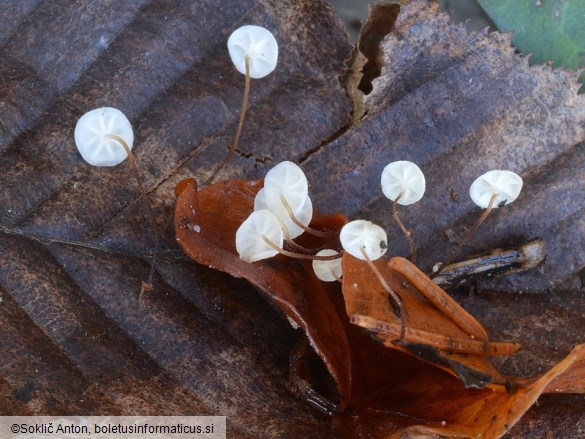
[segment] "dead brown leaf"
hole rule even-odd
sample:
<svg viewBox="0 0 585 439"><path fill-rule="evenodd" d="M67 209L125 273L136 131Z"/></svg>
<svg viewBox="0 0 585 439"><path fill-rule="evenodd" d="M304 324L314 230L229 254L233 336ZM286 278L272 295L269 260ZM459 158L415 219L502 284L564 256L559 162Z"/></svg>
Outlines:
<svg viewBox="0 0 585 439"><path fill-rule="evenodd" d="M366 102L368 114L361 124L336 139L351 122L349 101L339 83L351 46L322 1L163 2L156 0L127 0L112 4L80 1L66 3L14 1L0 10L0 104L0 331L9 336L0 338L0 413L5 414L208 414L228 414L230 434L239 437L328 437L330 425L286 389L289 354L296 340L286 321L245 283L188 261L176 245L171 225L174 183L193 175L201 182L224 154L235 130L243 83L224 52L226 36L238 25L253 22L271 28L284 45L276 74L252 83L252 102L238 156L219 178L259 178L272 163L285 159L302 160L310 175L312 196L321 208L383 221L391 231L389 206L377 201L377 175L391 151L422 164L430 184L425 203L403 211L428 266L433 253L445 255L446 240L437 230L459 235L476 217L464 200L466 187L487 160L499 165L508 154L500 145L530 145L509 155L525 178L527 191L510 209L498 213L472 243L479 249L540 235L549 243L549 259L544 271L490 284L512 290L540 288L546 284L573 288L572 268L585 265L578 245L583 242L582 198L572 196L582 190L584 149L573 145L583 136L582 100L574 95L573 75L543 67L529 67L509 49L507 36L468 35L421 2L406 10L385 44L385 52L395 47L402 63L387 63L380 78L393 76L387 104ZM459 298L497 338L520 340L526 348L519 363L505 361L505 371L534 376L562 358L579 339L584 325L581 292L552 292L545 297L503 295L485 291L479 296ZM127 166L107 170L91 168L78 156L71 136L76 119L87 110L105 105L118 107L131 118L137 138L135 151L165 239L157 263L157 294L147 294L142 305L136 303L140 284L147 274L154 241ZM542 432L560 430L565 438L583 422L582 399L545 399L530 421ZM557 413L564 407L564 424L546 420L546 413ZM407 252L398 238L394 254ZM558 204L557 193L569 202Z"/></svg>
<svg viewBox="0 0 585 439"><path fill-rule="evenodd" d="M578 72L570 72L541 65L529 66L527 58L519 56L510 45L510 35L482 32L468 35L463 24L451 25L446 14L438 14L438 5L420 0L403 7L396 21L385 26L370 24L367 29L393 29L381 42L381 53L369 50L380 65L381 75L371 81L372 89L364 98L365 114L360 123L305 161L303 167L313 185L314 203L326 212L340 211L351 217L364 217L383 225L395 238L390 250L393 255L408 255L408 248L398 228L392 221L389 203L380 190L380 174L385 165L394 160L412 160L425 172L427 183L426 195L419 203L400 210L406 224L412 228L421 267L428 271L437 262L443 259L479 216L481 211L468 198L468 188L473 180L490 169L508 169L521 174L525 181L523 193L515 203L497 212L479 230L466 249L466 254L518 243L541 236L547 244L548 258L541 270L483 282L489 288L542 292L546 289L580 289L578 272L585 264L585 223L583 190L585 183L585 150L581 143L585 138L585 97L578 94ZM382 20L392 19L388 15L380 14ZM367 85L362 82L361 89L368 91Z"/></svg>
<svg viewBox="0 0 585 439"><path fill-rule="evenodd" d="M252 83L251 108L238 155L220 177L257 174L257 168L285 157L298 159L350 121L348 101L337 79L350 53L350 45L326 3L311 1L233 1L173 2L138 0L98 3L81 0L72 2L12 2L0 9L2 141L0 145L0 328L0 414L227 414L231 437L280 437L293 429L298 437L327 436L330 424L287 390L289 354L297 339L286 321L243 281L236 281L190 262L177 246L172 229L173 187L182 177L194 175L203 180L226 151L235 130L244 82L231 64L226 47L227 36L241 24L254 23L271 28L283 48L275 74ZM73 140L74 123L86 111L104 105L120 108L132 121L136 137L134 150L163 235L154 290L138 303L139 283L147 277L153 246L152 234L127 163L112 169L95 169L81 160Z"/></svg>
<svg viewBox="0 0 585 439"><path fill-rule="evenodd" d="M405 335L401 336L401 319L394 314L388 296L367 263L347 254L343 256L343 297L338 282L320 282L313 272L310 261L293 259L280 255L250 264L240 259L235 242L236 230L254 209L254 198L263 185L262 181L232 180L212 185L198 192L195 179L181 181L177 187L178 200L175 215L177 240L188 255L200 263L250 281L301 327L336 382L339 400L334 426L337 436L350 438L435 437L484 437L488 439L502 437L534 403L542 393L585 393L585 345L576 346L569 355L541 377L531 379L504 377L490 363L488 356L512 354L520 347L514 344L492 343L481 325L455 303L408 261L397 258L376 260L378 268L394 292L400 296L403 306L400 311L405 317ZM338 232L347 220L341 215L324 218L317 213L310 224L312 228ZM339 241L330 242L307 234L297 242L307 248L339 248ZM440 295L438 302L428 293L437 290ZM371 337L360 331L359 326L366 329Z"/></svg>

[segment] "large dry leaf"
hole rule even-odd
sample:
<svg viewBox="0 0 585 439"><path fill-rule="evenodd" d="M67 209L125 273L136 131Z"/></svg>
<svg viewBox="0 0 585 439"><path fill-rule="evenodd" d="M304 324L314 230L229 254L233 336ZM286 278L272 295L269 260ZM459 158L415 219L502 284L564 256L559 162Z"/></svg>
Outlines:
<svg viewBox="0 0 585 439"><path fill-rule="evenodd" d="M577 346L570 355L541 377L535 379L503 378L488 360L488 354L514 353L519 346L513 344L489 343L485 329L412 264L400 258L376 261L378 269L396 294L401 297L405 334L401 336L400 323L388 300L388 295L366 262L345 254L343 258L343 295L339 282L321 282L312 270L311 261L294 259L279 255L250 264L240 259L235 242L236 231L254 209L254 198L264 185L258 181L232 180L212 185L199 191L193 178L177 185L178 200L175 215L177 240L188 255L198 262L247 280L262 291L304 330L313 348L319 355L335 380L339 394L339 408L335 416L335 431L340 437L355 438L365 437L388 438L416 435L420 437L500 437L517 422L543 392L585 393L585 345ZM346 221L343 216L321 217L317 212L309 225L315 229L338 232ZM337 238L324 239L305 234L296 242L306 248L340 248ZM357 325L366 328L373 338L358 329Z"/></svg>
<svg viewBox="0 0 585 439"><path fill-rule="evenodd" d="M321 356L336 382L340 394L341 406L346 407L350 400L353 376L349 335L345 334L348 322L343 313L343 302L337 285L322 282L313 275L311 260L292 261L283 255L258 262L252 266L240 258L236 249L235 232L253 210L255 196L263 187L263 181L232 180L213 185L198 193L196 181L189 179L178 184L177 189L179 197L175 214L175 225L177 240L186 253L197 262L245 279L264 292L295 322L304 330L312 346ZM311 227L338 233L347 220L343 215L335 215L323 218L316 212L311 221ZM335 248L340 245L335 235L330 239L320 239L306 234L296 242L308 248Z"/></svg>
<svg viewBox="0 0 585 439"><path fill-rule="evenodd" d="M266 167L282 159L303 160L319 207L389 223L388 204L379 200L377 176L385 162L400 156L421 163L430 187L425 202L402 212L411 226L427 267L433 253L444 255L447 241L470 225L477 213L465 200L466 186L485 168L507 164L527 177L526 191L517 202L493 217L472 243L478 249L540 235L548 242L549 257L542 271L492 283L492 287L536 289L552 285L576 288L576 270L584 265L582 199L584 150L574 145L583 138L583 99L575 95L574 75L544 67L530 67L510 49L508 36L468 34L422 2L406 7L384 45L385 56L391 56L366 103L368 114L361 124L330 143L350 123L350 104L338 82L351 48L328 8L318 1L175 2L136 0L97 3L80 0L71 2L27 1L11 2L0 11L1 81L0 188L0 315L0 410L2 414L227 414L233 437L328 437L329 423L287 390L289 354L297 338L284 319L245 283L188 261L175 243L171 226L174 184L186 176L204 180L225 151L234 132L244 79L232 69L225 48L226 37L239 24L256 23L271 28L282 45L279 68L270 77L252 83L252 101L238 156L218 178L261 177ZM530 375L541 372L566 355L579 338L585 321L581 295L577 290L540 297L490 293L460 299L496 338L520 340L526 348L519 360L505 359L505 372ZM139 284L147 275L154 241L126 164L114 169L91 169L77 154L71 134L76 121L86 110L105 105L118 107L130 117L137 137L136 154L164 236L155 292L137 302ZM567 438L583 427L583 397L545 399L515 431L528 431L533 424L541 436L553 431ZM547 413L567 413L562 424L548 418ZM399 237L394 253L407 253ZM5 232L16 227L27 236Z"/></svg>
<svg viewBox="0 0 585 439"><path fill-rule="evenodd" d="M337 79L351 50L345 34L335 22L331 8L322 2L216 1L178 2L129 0L121 2L12 2L1 10L2 54L2 130L0 186L0 223L5 230L17 228L27 236L10 233L0 234L0 381L2 414L227 414L231 437L279 437L293 430L298 437L328 435L329 421L310 409L287 389L289 354L297 339L286 321L250 287L190 262L177 247L171 227L174 183L184 176L207 177L213 164L223 157L235 130L244 82L230 63L225 41L232 30L244 23L260 24L272 30L282 47L277 71L263 80L253 81L250 110L239 154L223 174L256 174L256 165L284 158L298 159L349 122L349 104ZM84 163L72 142L75 122L86 110L105 105L118 107L130 117L136 134L135 153L164 235L154 292L138 302L139 283L149 275L148 257L153 251L152 233L127 164L111 169L96 169ZM84 246L59 243L73 240Z"/></svg>
<svg viewBox="0 0 585 439"><path fill-rule="evenodd" d="M516 244L538 236L546 242L549 257L541 270L486 282L491 288L538 291L553 288L575 289L580 287L578 272L585 264L585 223L583 190L585 186L585 148L579 143L585 139L585 98L578 94L577 72L567 72L540 65L529 67L527 58L518 56L510 45L510 35L478 33L468 35L463 25L451 25L446 14L437 14L437 7L428 7L426 1L418 1L403 9L396 22L368 26L379 33L381 28L389 32L373 56L381 67L381 75L373 80L371 92L365 96L365 115L361 123L312 156L302 165L313 184L315 204L327 212L340 211L351 217L365 217L383 225L395 238L390 251L396 255L408 255L408 249L399 229L392 221L389 202L381 193L379 180L382 169L389 162L402 159L416 162L425 173L427 184L426 196L418 203L400 210L405 222L412 228L421 266L427 270L444 258L481 213L468 197L468 188L473 180L490 169L509 169L524 176L525 184L521 197L505 209L498 210L479 230L466 250L467 254L503 245ZM377 20L388 20L393 10L383 14L377 10ZM332 185L346 189L331 191Z"/></svg>

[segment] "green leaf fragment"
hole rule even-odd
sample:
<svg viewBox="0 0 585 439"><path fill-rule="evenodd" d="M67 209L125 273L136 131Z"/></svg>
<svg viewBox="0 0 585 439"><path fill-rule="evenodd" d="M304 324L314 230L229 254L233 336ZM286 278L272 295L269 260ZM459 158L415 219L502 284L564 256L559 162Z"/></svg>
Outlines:
<svg viewBox="0 0 585 439"><path fill-rule="evenodd" d="M585 0L477 0L501 32L514 31L512 42L521 53L532 55L530 59L532 63L543 63L551 61L555 67L562 66L568 68L576 69L585 67ZM585 82L585 72L580 78L580 82Z"/></svg>

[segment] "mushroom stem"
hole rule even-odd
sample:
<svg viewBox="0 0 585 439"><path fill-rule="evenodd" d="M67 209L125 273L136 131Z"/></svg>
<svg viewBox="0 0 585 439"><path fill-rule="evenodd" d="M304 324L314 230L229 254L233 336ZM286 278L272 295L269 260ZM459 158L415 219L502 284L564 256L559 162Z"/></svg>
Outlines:
<svg viewBox="0 0 585 439"><path fill-rule="evenodd" d="M432 273L429 277L433 279L442 272L442 271L446 266L450 265L454 258L459 255L464 246L468 243L473 235L479 227L486 219L489 215L493 209L494 203L499 194L494 192L491 197L488 206L482 214L468 232L463 239L455 249L449 253L446 261L436 272Z"/></svg>
<svg viewBox="0 0 585 439"><path fill-rule="evenodd" d="M337 235L337 232L332 232L320 231L306 226L299 221L295 216L290 205L284 196L281 193L280 198L281 202L285 208L289 216L295 225L296 225L306 232L315 236L323 238L330 238Z"/></svg>
<svg viewBox="0 0 585 439"><path fill-rule="evenodd" d="M290 257L295 259L312 260L328 261L337 259L342 257L342 251L334 255L328 256L320 256L307 254L303 254L291 252L285 250L281 248L276 244L272 241L264 236L261 238L272 248L285 256Z"/></svg>
<svg viewBox="0 0 585 439"><path fill-rule="evenodd" d="M311 253L315 251L314 250L306 248L299 244L298 244L288 237L285 236L285 240L288 245L293 249L299 252L309 254L313 254Z"/></svg>
<svg viewBox="0 0 585 439"><path fill-rule="evenodd" d="M389 295L391 305L396 315L401 318L401 323L400 340L403 340L405 338L406 326L405 315L403 311L403 306L401 298L392 290L379 270L372 261L362 247L360 249L364 258L370 267L377 277L380 283L384 288Z"/></svg>
<svg viewBox="0 0 585 439"><path fill-rule="evenodd" d="M205 186L211 184L217 175L230 160L237 148L241 135L244 123L245 116L248 108L250 91L251 86L250 65L249 57L245 56L244 60L245 64L245 85L243 98L240 113L239 120L235 136L226 156L208 179L202 185Z"/></svg>
<svg viewBox="0 0 585 439"><path fill-rule="evenodd" d="M152 255L152 260L149 274L147 282L142 282L139 298L141 300L144 293L153 289L155 270L155 265L154 261L157 256L159 244L159 234L154 212L150 200L147 195L145 188L139 173L135 157L125 140L121 137L114 134L107 134L106 137L113 139L122 145L128 156L128 158L133 175L136 181L147 209L149 218L154 235L155 240L154 245L154 251Z"/></svg>
<svg viewBox="0 0 585 439"><path fill-rule="evenodd" d="M288 229L284 223L280 223L283 230L284 239L287 244L292 248L302 253L312 255L316 253L324 248L326 248L327 244L322 245L321 247L315 248L308 248L301 245L295 242L290 236Z"/></svg>
<svg viewBox="0 0 585 439"><path fill-rule="evenodd" d="M403 233L410 247L411 251L411 261L414 265L416 262L416 247L411 237L411 232L405 227L403 223L400 219L398 215L397 206L398 202L404 194L404 192L401 192L396 199L392 202L392 214L395 221L399 226Z"/></svg>
<svg viewBox="0 0 585 439"><path fill-rule="evenodd" d="M289 230L287 226L284 222L279 220L279 222L281 226L283 231L284 239L290 247L300 252L311 254L312 250L304 247L299 244L298 244L291 238Z"/></svg>
<svg viewBox="0 0 585 439"><path fill-rule="evenodd" d="M146 192L138 171L137 164L134 154L131 151L128 145L124 139L114 134L107 134L105 137L112 139L116 141L121 144L128 156L128 159L133 172L133 175L142 194L144 197Z"/></svg>

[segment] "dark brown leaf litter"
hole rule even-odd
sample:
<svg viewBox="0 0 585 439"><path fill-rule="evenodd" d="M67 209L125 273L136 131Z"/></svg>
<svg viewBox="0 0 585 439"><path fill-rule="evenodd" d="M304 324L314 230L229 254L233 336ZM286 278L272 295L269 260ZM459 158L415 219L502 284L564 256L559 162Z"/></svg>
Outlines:
<svg viewBox="0 0 585 439"><path fill-rule="evenodd" d="M320 282L312 271L311 261L290 259L281 255L250 264L239 258L234 238L237 229L253 210L255 196L263 186L263 181L228 180L199 190L194 179L187 179L177 185L178 200L174 218L177 240L188 255L199 263L247 280L260 290L291 319L301 327L335 381L338 391L333 403L313 394L312 400L322 407L337 407L333 418L336 433L341 437L408 437L412 435L456 437L500 437L515 424L541 393L576 393L585 391L585 344L576 346L567 357L552 366L537 379L503 377L492 365L489 356L514 354L520 346L515 343L494 342L479 323L414 266L403 258L382 259L375 262L384 279L401 298L401 315L405 316L404 327L389 302L387 294L367 264L346 253L343 257L343 282ZM341 215L324 217L315 212L311 224L312 228L338 232L348 219ZM297 242L307 248L339 248L339 241L305 234Z"/></svg>
<svg viewBox="0 0 585 439"><path fill-rule="evenodd" d="M365 114L359 124L305 162L303 166L313 184L314 202L328 212L341 211L353 218L364 217L381 224L396 237L390 248L394 254L408 255L408 249L391 217L390 206L380 190L379 176L384 166L393 160L412 160L421 167L427 179L427 191L422 201L401 211L406 223L411 225L422 267L428 270L454 247L481 212L466 195L473 180L490 169L509 169L521 175L525 181L523 192L514 204L498 211L481 227L466 249L467 254L542 237L547 244L548 258L541 270L486 282L491 288L542 292L548 289L580 289L578 270L585 265L585 199L581 194L585 185L585 149L580 143L585 137L585 98L577 93L577 74L540 65L529 67L527 58L518 56L510 45L510 35L478 33L467 34L463 25L451 25L446 14L438 14L435 6L428 7L423 0L404 8L395 23L385 28L394 29L382 40L381 51L371 54L381 65L380 76L372 80L373 91L364 96Z"/></svg>
<svg viewBox="0 0 585 439"><path fill-rule="evenodd" d="M226 45L227 36L240 24L255 23L271 29L281 45L280 65L270 77L252 82L252 104L238 155L220 177L258 174L260 167L285 158L297 159L349 122L348 102L338 80L351 49L330 8L321 2L217 1L177 2L128 0L115 5L78 2L16 2L0 11L3 79L0 96L3 107L0 152L0 223L5 231L0 234L0 325L3 336L0 345L1 414L224 414L230 417L230 437L281 437L291 430L301 437L327 437L330 424L287 390L289 353L298 336L292 333L287 322L247 285L187 261L176 246L171 229L174 183L187 175L205 179L212 167L225 153L235 129L244 81L230 63ZM88 110L105 105L119 108L130 118L136 134L135 153L164 235L156 292L137 303L138 290L149 269L147 257L153 250L143 207L126 165L110 169L94 169L82 161L73 143L73 129L78 118ZM16 227L25 235L5 232Z"/></svg>
<svg viewBox="0 0 585 439"><path fill-rule="evenodd" d="M574 94L573 75L543 67L531 67L512 53L507 37L466 33L417 3L405 9L384 43L384 53L391 55L365 104L368 113L361 124L311 157L311 152L350 124L350 104L338 81L351 51L329 8L317 1L164 2L127 0L113 8L86 3L16 2L0 11L0 25L2 128L0 148L0 226L19 229L40 240L0 233L0 324L2 328L0 379L2 414L227 413L233 437L328 437L330 424L287 390L288 356L296 339L285 321L248 285L187 261L175 244L171 227L174 183L193 175L201 182L225 152L235 129L244 79L233 70L224 47L228 34L240 24L257 23L272 29L281 45L280 65L272 75L252 84L252 102L238 156L219 178L258 177L274 162L308 156L305 162L319 207L382 221L390 231L388 206L377 201L379 170L396 155L418 161L427 175L430 190L422 203L403 212L429 265L431 253L444 255L447 243L440 231L459 233L473 222L476 212L464 202L467 185L485 168L506 163L527 178L526 191L515 204L495 215L473 241L474 250L541 236L549 244L549 258L541 273L521 275L489 286L510 289L540 289L549 283L573 289L574 275L585 263L577 246L583 242L582 198L566 196L561 204L555 194L578 194L583 182L583 147L573 147L583 136L583 104ZM148 295L141 306L135 302L141 281L147 274L152 244L143 209L126 166L107 170L91 168L78 157L71 134L76 121L86 110L105 105L118 107L130 117L137 137L135 150L164 235L163 262L157 264L158 295ZM528 296L492 296L498 313L490 313L492 295L466 298L465 306L500 337L527 340L534 345L545 338L548 353L566 354L581 331L582 300L575 294L550 293L542 304ZM578 398L550 402L551 412L565 404L568 414L560 432L566 437L583 422ZM536 348L521 365L505 365L515 372L532 372L530 361L544 369L546 362ZM544 435L556 426L540 408L528 422ZM509 316L514 303L530 300L535 314L516 321ZM549 310L551 317L531 339L537 313ZM85 247L61 244L50 240L81 242ZM399 239L394 247L396 254L407 251ZM375 100L376 90L386 90L386 99ZM459 202L447 201L454 190L460 194ZM517 431L531 430L522 423Z"/></svg>

